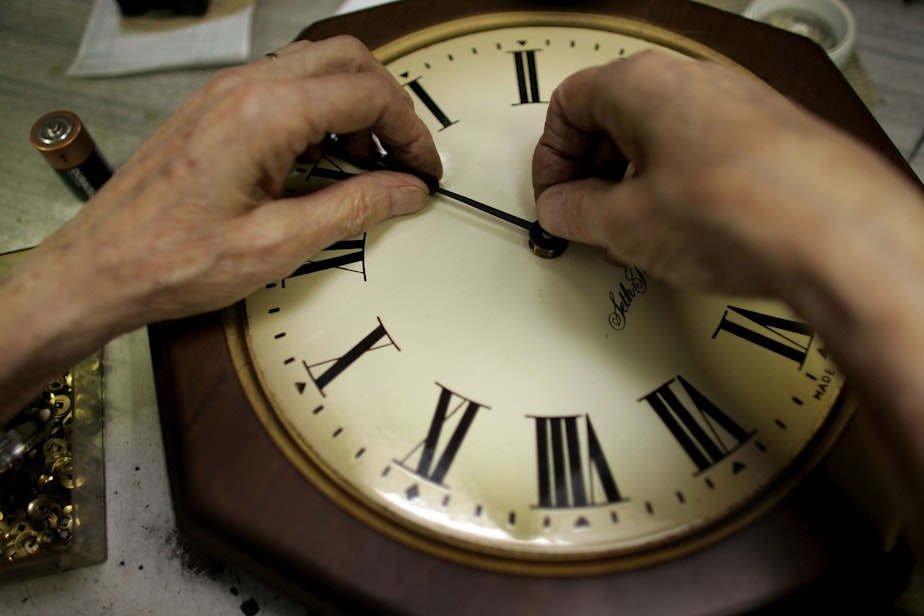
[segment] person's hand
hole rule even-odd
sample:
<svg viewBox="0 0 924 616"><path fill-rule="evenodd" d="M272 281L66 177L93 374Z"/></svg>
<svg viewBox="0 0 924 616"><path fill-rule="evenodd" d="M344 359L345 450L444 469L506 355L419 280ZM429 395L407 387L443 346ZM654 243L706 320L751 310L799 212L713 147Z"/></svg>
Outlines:
<svg viewBox="0 0 924 616"><path fill-rule="evenodd" d="M545 129L534 156L533 171L539 219L549 233L605 247L609 258L645 267L651 274L681 285L737 292L784 295L800 269L807 241L849 217L863 218L876 206L873 197L878 183L869 180L878 174L891 181L896 176L884 163L842 134L797 108L768 86L741 71L709 62L694 62L652 51L569 77L552 96ZM619 152L632 163L637 173L621 183L605 178ZM847 200L860 204L854 210L844 207Z"/></svg>
<svg viewBox="0 0 924 616"><path fill-rule="evenodd" d="M220 308L244 296L268 280L290 274L302 261L341 238L360 232L388 216L414 212L425 204L427 195L425 183L408 174L378 173L360 176L306 196L282 199L279 194L297 156L309 149L319 147L327 134L350 135L368 147L371 130L401 162L428 175L441 176L440 161L428 130L414 112L411 98L360 42L344 37L313 43L303 41L281 48L275 55L220 73L178 110L119 171L73 223L43 249L82 248L102 254L59 255L78 264L95 266L98 284L114 284L122 318L133 318L138 324ZM125 301L134 303L134 315L126 312Z"/></svg>
<svg viewBox="0 0 924 616"><path fill-rule="evenodd" d="M646 53L624 61L584 71L565 80L551 99L545 131L533 157L533 177L540 223L552 234L605 247L609 259L641 266L652 275L679 284L729 292L773 295L786 301L817 331L865 408L864 425L883 457L907 522L906 530L920 557L924 554L924 381L921 377L924 343L924 195L919 186L861 144L796 107L767 86L741 72L715 64L674 59L658 53ZM620 182L611 176L623 165L619 153L632 162L638 173Z"/></svg>
<svg viewBox="0 0 924 616"><path fill-rule="evenodd" d="M383 171L363 174L306 196L279 198L297 156L316 153L327 135L335 133L346 150L362 156L374 133L398 161L426 176L440 177L442 166L428 129L415 114L410 96L362 44L352 38L342 37L318 42L296 42L247 65L221 71L196 93L150 138L75 217L30 254L0 286L0 309L5 317L0 329L0 414L30 389L27 382L40 383L115 336L156 320L171 319L227 306L270 280L290 274L307 258L338 240L362 231L384 218L416 211L428 200L425 182L409 174Z"/></svg>

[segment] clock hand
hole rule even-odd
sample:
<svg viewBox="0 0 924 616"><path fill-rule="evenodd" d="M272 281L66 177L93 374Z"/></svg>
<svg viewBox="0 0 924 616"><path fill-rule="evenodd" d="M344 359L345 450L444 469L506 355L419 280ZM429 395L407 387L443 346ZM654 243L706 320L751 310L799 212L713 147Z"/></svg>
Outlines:
<svg viewBox="0 0 924 616"><path fill-rule="evenodd" d="M434 192L458 201L524 229L529 232L529 245L534 254L543 258L550 259L561 255L567 249L568 241L550 234L542 228L538 220L531 222L475 200L443 188L438 185Z"/></svg>
<svg viewBox="0 0 924 616"><path fill-rule="evenodd" d="M558 257L567 249L568 241L552 235L542 228L538 220L531 222L463 195L448 190L440 186L436 178L422 176L393 157L385 148L377 163L382 168L404 172L416 175L427 184L430 194L440 194L524 229L529 232L529 246L535 255L548 259Z"/></svg>
<svg viewBox="0 0 924 616"><path fill-rule="evenodd" d="M550 234L541 227L538 220L531 222L514 215L441 187L436 178L422 175L394 158L390 153L385 153L374 163L373 167L387 170L398 171L414 175L423 181L427 186L430 194L440 194L526 230L529 234L529 245L534 254L543 258L550 259L561 255L567 249L568 241ZM342 180L357 174L355 174L336 169L331 169L315 166L310 175L324 179Z"/></svg>
<svg viewBox="0 0 924 616"><path fill-rule="evenodd" d="M373 135L376 148L376 154L371 161L365 161L367 166L377 169L382 169L407 173L414 175L423 181L426 185L430 195L438 193L472 207L529 231L533 223L521 218L475 200L443 188L439 184L437 178L422 175L414 169L397 159L386 146ZM329 153L342 158L346 158L343 143L338 135L330 135L325 140L324 149ZM315 168L320 174L313 172L311 174L328 179L344 179L351 174Z"/></svg>
<svg viewBox="0 0 924 616"><path fill-rule="evenodd" d="M442 195L470 206L483 212L510 223L522 228L528 231L534 223L498 209L465 196L448 190L438 185L434 192Z"/></svg>

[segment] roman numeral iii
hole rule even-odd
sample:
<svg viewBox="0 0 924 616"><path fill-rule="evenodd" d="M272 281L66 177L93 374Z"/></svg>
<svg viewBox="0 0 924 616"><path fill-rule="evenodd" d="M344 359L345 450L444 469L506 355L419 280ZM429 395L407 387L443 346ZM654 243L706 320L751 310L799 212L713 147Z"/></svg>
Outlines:
<svg viewBox="0 0 924 616"><path fill-rule="evenodd" d="M365 272L365 247L366 233L361 238L341 240L327 247L298 268L283 280L283 287L286 280L326 270L337 269L362 274L364 280L366 279Z"/></svg>

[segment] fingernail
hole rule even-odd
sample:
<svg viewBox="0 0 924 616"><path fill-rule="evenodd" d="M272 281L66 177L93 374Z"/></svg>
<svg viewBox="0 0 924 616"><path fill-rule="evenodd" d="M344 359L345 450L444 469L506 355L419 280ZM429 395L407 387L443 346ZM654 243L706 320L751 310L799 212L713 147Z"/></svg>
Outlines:
<svg viewBox="0 0 924 616"><path fill-rule="evenodd" d="M428 194L420 188L409 186L396 189L391 193L392 207L392 214L399 215L409 214L419 210L425 205L428 199Z"/></svg>
<svg viewBox="0 0 924 616"><path fill-rule="evenodd" d="M537 212L538 218L543 228L553 235L561 237L568 237L568 232L564 214L565 206L565 195L560 191L553 189L548 189L541 194L537 201Z"/></svg>

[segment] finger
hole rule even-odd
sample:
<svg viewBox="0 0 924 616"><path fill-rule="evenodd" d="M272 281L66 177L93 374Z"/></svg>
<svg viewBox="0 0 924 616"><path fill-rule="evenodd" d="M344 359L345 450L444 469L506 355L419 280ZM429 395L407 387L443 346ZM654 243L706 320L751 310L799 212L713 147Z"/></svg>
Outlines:
<svg viewBox="0 0 924 616"><path fill-rule="evenodd" d="M653 136L648 129L655 111L654 102L671 93L667 85L680 63L688 63L656 52L644 52L633 57L578 72L564 80L552 95L544 129L534 154L533 165L533 185L537 195L550 186L589 175L588 168L599 155L600 140L604 137L612 142L619 153L640 169L646 166L645 154L651 146Z"/></svg>
<svg viewBox="0 0 924 616"><path fill-rule="evenodd" d="M544 130L534 152L532 162L532 173L534 193L537 198L549 187L586 176L585 169L594 138L591 132L579 129L568 120L566 113L562 108L561 98L556 91L551 100Z"/></svg>
<svg viewBox="0 0 924 616"><path fill-rule="evenodd" d="M381 76L383 90L377 96L397 97L413 110L413 100L394 78L360 41L348 36L341 36L317 42L297 41L274 52L275 59L265 57L245 65L221 71L191 97L166 124L151 137L145 147L149 149L188 129L191 123L200 121L216 103L237 89L261 82L304 80L341 73L348 74L359 74L366 73ZM270 102L263 112L269 115L275 111L274 106Z"/></svg>
<svg viewBox="0 0 924 616"><path fill-rule="evenodd" d="M657 191L646 178L629 180L618 185L595 178L557 185L547 190L537 202L538 216L543 227L551 233L566 238L604 247L607 260L614 264L635 264L667 282L686 287L754 294L767 292L772 274L783 270L760 255L759 247L726 228L725 221L696 220L667 203L658 201Z"/></svg>
<svg viewBox="0 0 924 616"><path fill-rule="evenodd" d="M628 181L620 185L596 177L556 185L544 191L537 201L537 212L540 223L551 234L571 240L606 247L613 258L624 258L628 257L620 248L620 238L630 230L638 227L638 222L647 210L650 201L647 192L639 181Z"/></svg>
<svg viewBox="0 0 924 616"><path fill-rule="evenodd" d="M413 110L388 88L385 77L368 73L355 74L339 74L291 82L249 82L229 93L209 109L198 124L194 137L184 142L185 157L198 167L205 168L211 164L221 164L235 180L228 190L259 188L264 193L248 195L260 199L280 193L293 161L311 145L321 144L327 134L372 130L385 141L396 146L393 152L407 165L427 175L441 175L441 163L429 131ZM250 199L235 199L244 207Z"/></svg>
<svg viewBox="0 0 924 616"><path fill-rule="evenodd" d="M711 288L715 286L716 267L700 266L700 262L709 263L708 258L700 257L698 262L690 262L690 231L686 224L669 219L664 213L654 216L655 207L654 196L644 180L630 180L617 184L596 178L560 184L550 188L540 196L537 205L539 222L552 234L572 240L604 247L605 260L614 265L634 264L643 267L653 275L673 283Z"/></svg>
<svg viewBox="0 0 924 616"><path fill-rule="evenodd" d="M278 200L266 203L229 225L227 232L228 244L246 252L241 260L244 264L251 259L255 261L255 267L268 269L253 272L254 279L259 282L269 278L287 275L305 259L337 241L365 231L386 218L414 213L424 206L428 198L425 185L411 175L383 171L364 174L330 185L319 191L306 195Z"/></svg>
<svg viewBox="0 0 924 616"><path fill-rule="evenodd" d="M275 58L261 58L243 66L232 69L247 79L299 79L338 73L353 73L370 72L391 78L396 92L402 92L409 105L413 106L412 100L387 70L359 40L349 36L339 36L314 42L303 40L293 42L275 51Z"/></svg>
<svg viewBox="0 0 924 616"><path fill-rule="evenodd" d="M260 78L290 78L313 77L343 73L360 73L367 72L382 76L394 92L402 98L410 108L415 107L412 98L391 74L359 40L349 36L341 36L316 42L297 41L282 48L276 52L276 61L260 64ZM372 133L366 129L357 133L340 135L341 140L351 159L367 157L374 152ZM386 145L400 148L400 144L386 143Z"/></svg>
<svg viewBox="0 0 924 616"><path fill-rule="evenodd" d="M593 175L591 167L598 155L602 136L609 138L605 125L598 121L593 108L594 102L607 94L599 91L605 81L598 76L602 69L598 67L582 71L566 79L554 92L550 102L543 133L534 152L532 172L534 192L537 197L551 186Z"/></svg>
<svg viewBox="0 0 924 616"><path fill-rule="evenodd" d="M305 145L319 143L330 133L345 135L374 133L398 160L426 176L441 177L442 167L432 136L426 126L411 108L404 104L401 98L388 91L383 83L392 78L365 73L354 75L336 74L299 83L277 99L276 106L288 117L279 121L286 123L280 130L301 131L306 141ZM310 99L310 106L304 103Z"/></svg>
<svg viewBox="0 0 924 616"><path fill-rule="evenodd" d="M550 101L543 133L540 138L533 156L533 180L535 195L539 195L550 186L588 176L586 169L589 160L594 159L594 150L599 142L599 136L606 133L605 128L597 119L593 109L594 101L608 94L600 91L606 80L599 75L609 67L593 67L571 75L556 88Z"/></svg>

